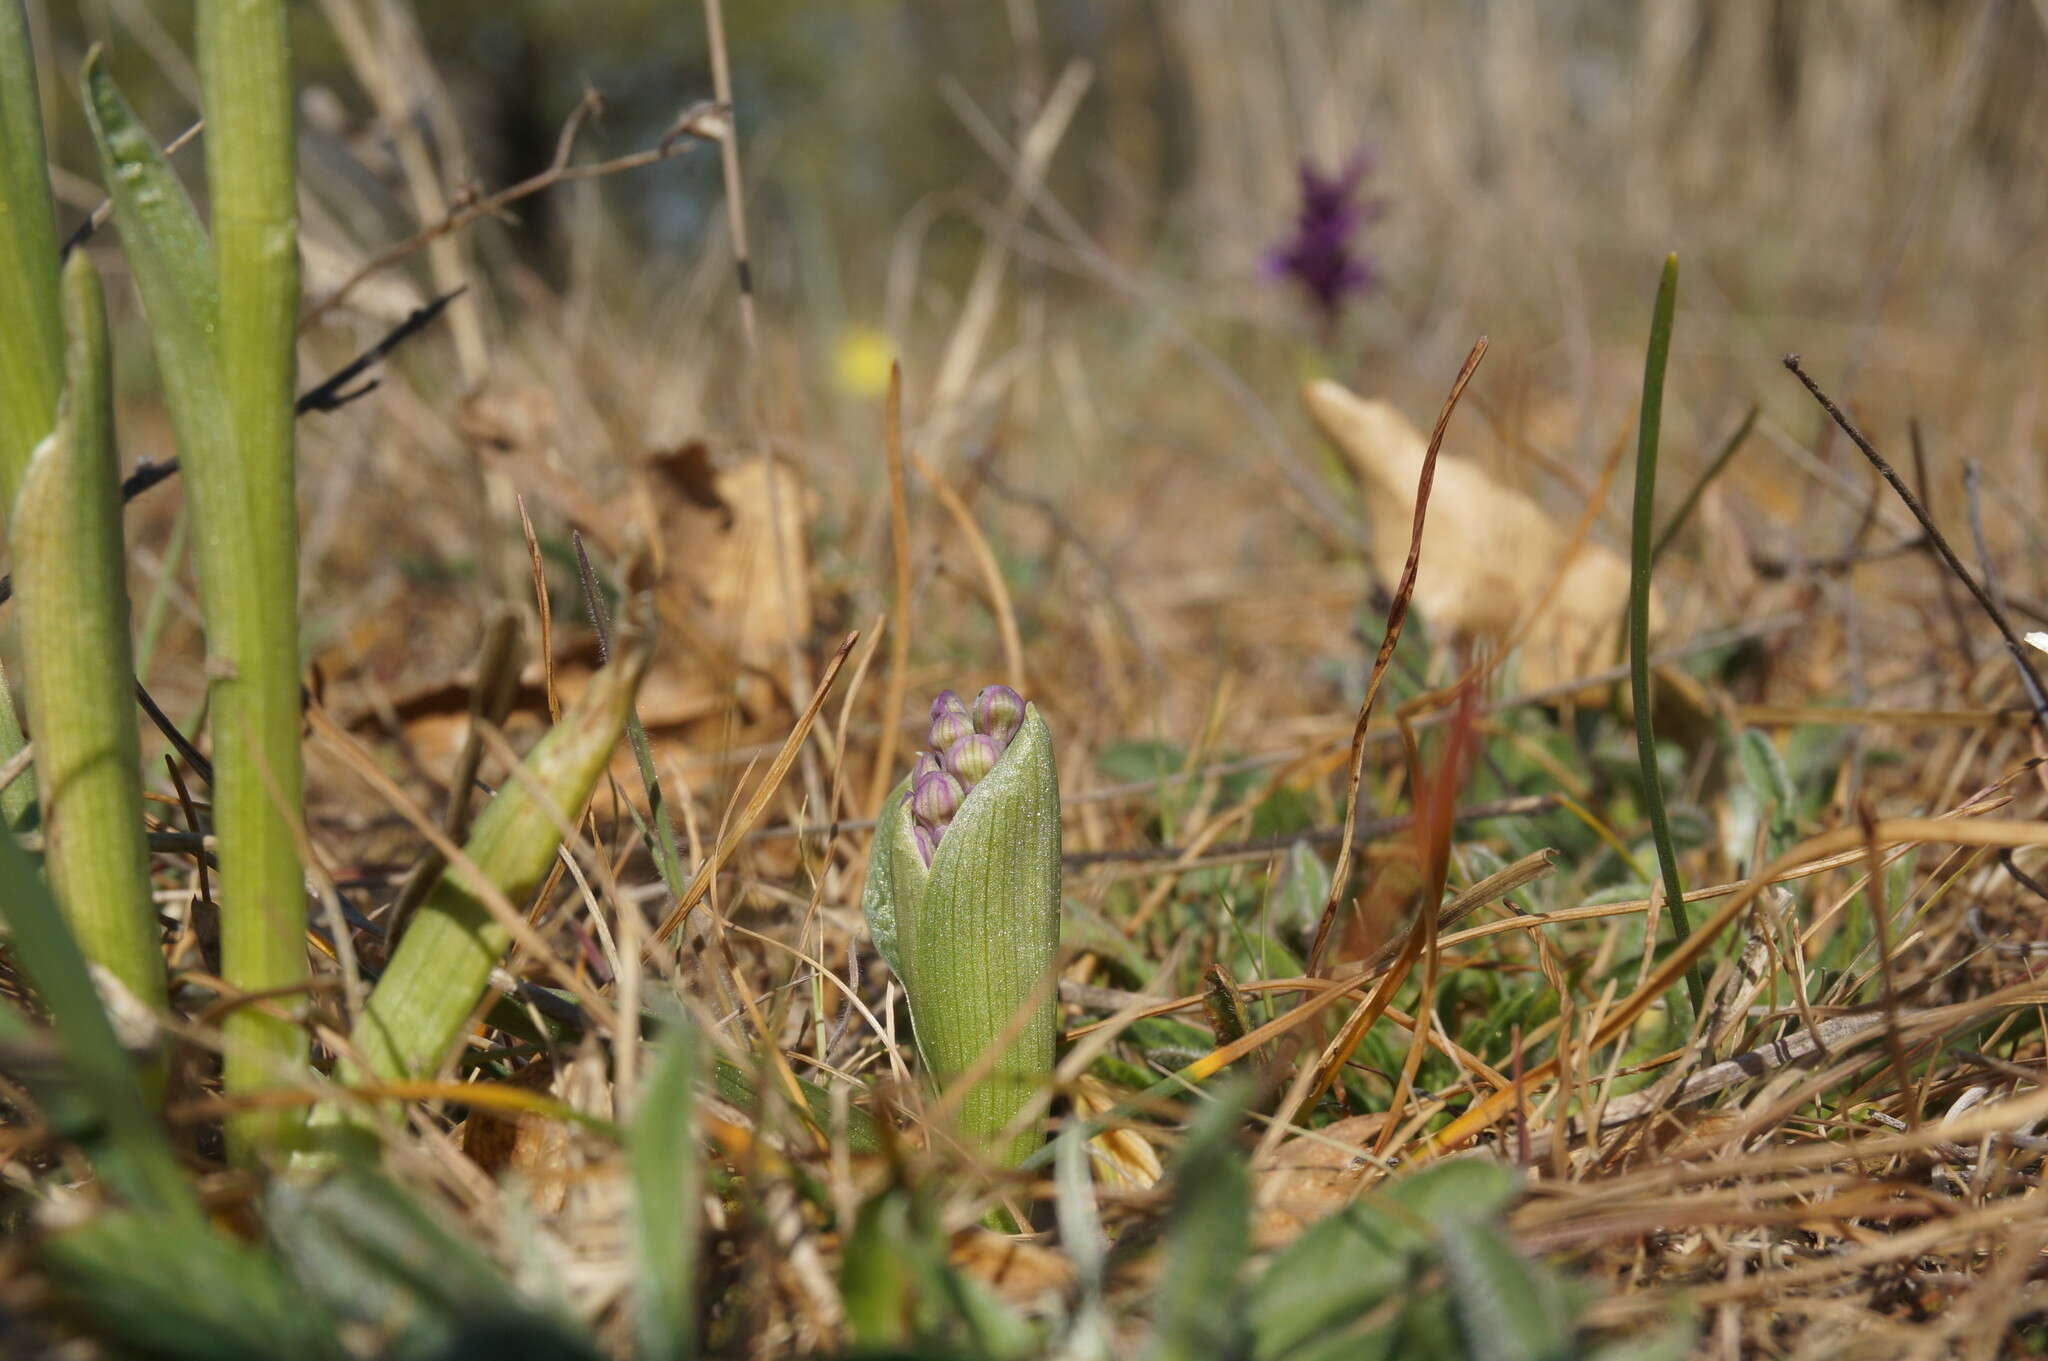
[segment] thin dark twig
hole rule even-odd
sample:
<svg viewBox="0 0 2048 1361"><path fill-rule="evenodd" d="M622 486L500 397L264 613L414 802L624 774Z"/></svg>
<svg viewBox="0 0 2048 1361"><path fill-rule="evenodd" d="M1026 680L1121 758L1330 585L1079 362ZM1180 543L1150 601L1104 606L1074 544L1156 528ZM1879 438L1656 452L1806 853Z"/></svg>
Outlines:
<svg viewBox="0 0 2048 1361"><path fill-rule="evenodd" d="M1998 858L2001 865L2016 882L2043 900L2048 900L2048 886L2021 869L2017 865L2011 849L2007 847L1998 849Z"/></svg>
<svg viewBox="0 0 2048 1361"><path fill-rule="evenodd" d="M135 691L138 702L152 722L192 769L210 785L214 783L214 772L210 762L182 733L168 716L157 704L139 679L135 683Z"/></svg>
<svg viewBox="0 0 2048 1361"><path fill-rule="evenodd" d="M1330 891L1317 926L1307 964L1308 976L1317 976L1338 908L1344 897L1357 821L1358 798L1370 715L1401 634L1416 583L1427 511L1439 454L1451 416L1490 344L1484 335L1471 348L1443 404L1426 451L1418 482L1408 552L1392 601L1386 626L1354 727L1348 764L1344 825Z"/></svg>
<svg viewBox="0 0 2048 1361"><path fill-rule="evenodd" d="M372 392L378 384L377 379L344 391L348 384L436 319L447 306L466 291L466 285L441 295L411 312L377 342L295 401L295 414L302 415L312 411L331 412ZM160 461L141 460L122 481L119 493L124 504L177 475L182 467L179 458ZM12 597L13 585L10 574L0 576L0 605Z"/></svg>
<svg viewBox="0 0 2048 1361"><path fill-rule="evenodd" d="M440 295L412 311L376 343L320 383L296 399L295 413L301 415L314 411L331 412L367 394L381 381L374 378L352 390L343 390L366 370L434 321L454 301L468 291L466 283Z"/></svg>
<svg viewBox="0 0 2048 1361"><path fill-rule="evenodd" d="M704 101L687 108L654 147L589 165L571 165L576 136L592 107L588 96L564 127L553 161L544 169L493 194L459 201L443 218L372 257L305 314L299 323L301 331L309 328L371 276L428 245L485 217L497 215L514 202L564 182L601 177L666 161L690 149L684 138L718 141L729 109Z"/></svg>
<svg viewBox="0 0 2048 1361"><path fill-rule="evenodd" d="M1999 605L1963 564L1922 505L1892 467L1839 408L1801 367L1798 354L1785 355L1783 362L1877 470L1919 522L1946 566L1966 587L1997 628L2023 680L2037 723L2048 731L2048 694L2023 645Z"/></svg>

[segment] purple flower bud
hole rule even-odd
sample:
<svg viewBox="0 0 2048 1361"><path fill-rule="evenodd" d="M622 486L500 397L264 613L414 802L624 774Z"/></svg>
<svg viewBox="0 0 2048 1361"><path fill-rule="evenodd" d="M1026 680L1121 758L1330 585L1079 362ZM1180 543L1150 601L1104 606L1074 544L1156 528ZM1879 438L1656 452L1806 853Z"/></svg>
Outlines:
<svg viewBox="0 0 2048 1361"><path fill-rule="evenodd" d="M921 823L913 823L913 834L918 852L922 861L927 868L931 865L940 838L938 833Z"/></svg>
<svg viewBox="0 0 2048 1361"><path fill-rule="evenodd" d="M959 740L973 732L973 723L963 707L935 713L930 726L929 741L931 748L935 751L943 753Z"/></svg>
<svg viewBox="0 0 2048 1361"><path fill-rule="evenodd" d="M1002 748L994 737L984 734L972 733L957 740L946 750L944 761L946 768L970 789L990 772L1002 756Z"/></svg>
<svg viewBox="0 0 2048 1361"><path fill-rule="evenodd" d="M917 820L935 829L943 827L951 818L965 796L965 790L960 781L946 771L940 770L925 775L913 788L910 801L913 813Z"/></svg>
<svg viewBox="0 0 2048 1361"><path fill-rule="evenodd" d="M916 756L909 779L910 788L914 789L918 782L925 776L942 768L936 756L930 751L920 750Z"/></svg>
<svg viewBox="0 0 2048 1361"><path fill-rule="evenodd" d="M932 702L930 711L932 719L936 721L944 713L955 712L967 716L967 706L955 690L948 689L940 691Z"/></svg>
<svg viewBox="0 0 2048 1361"><path fill-rule="evenodd" d="M1025 707L1024 701L1017 691L1005 685L987 686L980 691L973 705L973 716L975 729L993 738L999 747L1005 748L1022 725Z"/></svg>

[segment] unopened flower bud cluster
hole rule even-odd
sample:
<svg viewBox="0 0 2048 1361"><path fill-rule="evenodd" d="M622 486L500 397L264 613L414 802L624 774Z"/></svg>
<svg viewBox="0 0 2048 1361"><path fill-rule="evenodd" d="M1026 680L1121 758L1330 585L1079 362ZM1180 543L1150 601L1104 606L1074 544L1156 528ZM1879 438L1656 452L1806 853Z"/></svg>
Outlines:
<svg viewBox="0 0 2048 1361"><path fill-rule="evenodd" d="M969 792L994 768L1024 723L1025 703L1016 690L1002 684L982 688L970 708L954 690L944 690L933 700L927 750L919 751L911 776L909 800L916 843L922 860L928 867L946 830Z"/></svg>

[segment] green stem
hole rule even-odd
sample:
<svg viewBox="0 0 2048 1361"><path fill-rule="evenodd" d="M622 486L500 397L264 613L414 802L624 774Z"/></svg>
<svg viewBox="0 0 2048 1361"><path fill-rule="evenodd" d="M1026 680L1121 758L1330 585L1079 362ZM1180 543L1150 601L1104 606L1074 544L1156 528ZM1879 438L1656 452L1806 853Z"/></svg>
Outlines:
<svg viewBox="0 0 2048 1361"><path fill-rule="evenodd" d="M1675 253L1667 256L1657 293L1646 357L1639 429L1633 516L1629 634L1632 701L1644 800L1657 852L1673 941L1684 941L1691 933L1658 769L1651 709L1651 665L1649 653L1649 609L1652 571L1656 476L1661 422L1661 405L1675 311L1678 259ZM1688 992L1696 1014L1704 1005L1704 982L1697 967L1687 973Z"/></svg>
<svg viewBox="0 0 2048 1361"><path fill-rule="evenodd" d="M299 298L294 124L286 7L281 0L201 0L195 43L203 87L218 316L217 357L228 422L228 459L190 466L204 579L215 756L214 818L219 841L223 971L229 983L246 993L290 989L306 981L305 894L294 832L302 802L298 653L298 536L293 449L295 346ZM273 1085L306 1067L308 1042L295 1020L267 1006L232 1011L225 1024L225 1090L231 1098ZM246 1161L258 1139L290 1139L292 1119L276 1111L240 1117L229 1130L236 1155Z"/></svg>
<svg viewBox="0 0 2048 1361"><path fill-rule="evenodd" d="M10 514L19 480L34 448L53 429L62 379L63 345L57 274L57 248L38 85L24 11L18 0L0 0L0 318L7 319L0 326L0 518ZM0 670L0 763L16 755L24 744L24 736L4 672ZM36 781L26 771L0 794L0 814L9 826L19 826L36 802Z"/></svg>

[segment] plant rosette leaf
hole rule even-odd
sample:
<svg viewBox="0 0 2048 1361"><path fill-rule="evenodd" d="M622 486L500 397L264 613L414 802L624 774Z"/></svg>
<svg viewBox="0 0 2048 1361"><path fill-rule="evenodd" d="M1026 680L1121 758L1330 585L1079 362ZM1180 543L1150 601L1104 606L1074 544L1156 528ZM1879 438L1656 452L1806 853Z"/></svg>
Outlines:
<svg viewBox="0 0 2048 1361"><path fill-rule="evenodd" d="M972 1069L979 1075L954 1108L954 1126L975 1152L1004 1166L1015 1166L1041 1142L1037 1129L1012 1132L1009 1127L1052 1072L1056 1032L1053 982L1060 927L1061 828L1058 783L1051 735L1039 712L1006 687L991 686L969 707L948 690L934 704L931 751L921 753L912 774L887 800L877 828L862 904L877 948L902 981L910 1004L914 1035L931 1084L942 1092Z"/></svg>

